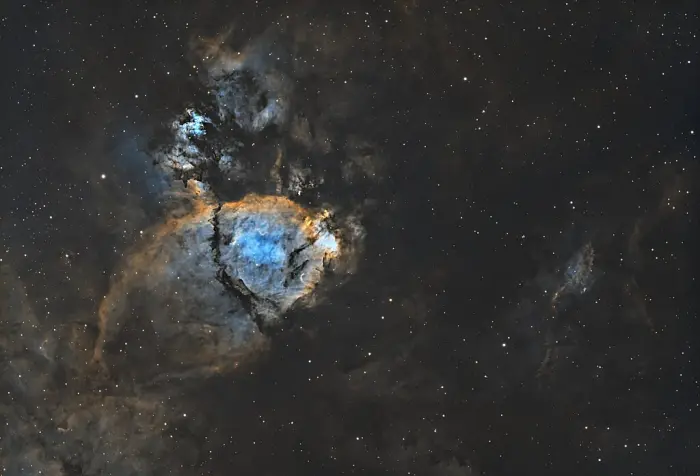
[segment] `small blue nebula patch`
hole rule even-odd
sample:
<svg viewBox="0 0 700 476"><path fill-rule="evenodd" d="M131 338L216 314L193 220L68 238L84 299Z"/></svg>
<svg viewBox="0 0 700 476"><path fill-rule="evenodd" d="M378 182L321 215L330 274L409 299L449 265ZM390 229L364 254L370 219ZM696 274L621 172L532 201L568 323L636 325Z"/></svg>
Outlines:
<svg viewBox="0 0 700 476"><path fill-rule="evenodd" d="M179 125L179 131L182 136L187 137L193 137L198 138L204 136L206 133L205 124L213 122L209 118L191 109L186 111L191 119Z"/></svg>
<svg viewBox="0 0 700 476"><path fill-rule="evenodd" d="M566 266L564 273L564 280L563 289L570 292L579 293L585 293L590 287L593 281L593 272L594 250L590 244L586 244L583 248L576 253L569 261Z"/></svg>
<svg viewBox="0 0 700 476"><path fill-rule="evenodd" d="M321 247L326 251L332 253L338 253L338 243L336 238L333 234L328 231L324 231L320 233L314 245Z"/></svg>
<svg viewBox="0 0 700 476"><path fill-rule="evenodd" d="M273 268L283 268L287 257L284 240L286 235L284 228L272 220L267 220L260 216L254 216L240 223L240 229L236 231L232 245L236 247L240 257L257 266L265 266Z"/></svg>

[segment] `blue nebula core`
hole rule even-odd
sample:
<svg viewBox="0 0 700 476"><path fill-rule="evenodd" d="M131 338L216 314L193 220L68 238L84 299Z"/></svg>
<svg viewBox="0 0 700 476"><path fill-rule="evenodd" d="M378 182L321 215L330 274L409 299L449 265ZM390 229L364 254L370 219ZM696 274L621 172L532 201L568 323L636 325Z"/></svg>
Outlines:
<svg viewBox="0 0 700 476"><path fill-rule="evenodd" d="M235 235L235 241L231 244L236 247L240 257L257 266L263 266L280 269L285 267L288 251L285 247L285 239L288 233L284 225L262 215L252 215L239 223L239 228Z"/></svg>
<svg viewBox="0 0 700 476"><path fill-rule="evenodd" d="M264 231L258 230L245 230L236 238L236 243L241 257L250 261L257 266L266 266L276 268L283 268L286 257L286 253L282 243L282 239L285 234L280 230L268 230Z"/></svg>

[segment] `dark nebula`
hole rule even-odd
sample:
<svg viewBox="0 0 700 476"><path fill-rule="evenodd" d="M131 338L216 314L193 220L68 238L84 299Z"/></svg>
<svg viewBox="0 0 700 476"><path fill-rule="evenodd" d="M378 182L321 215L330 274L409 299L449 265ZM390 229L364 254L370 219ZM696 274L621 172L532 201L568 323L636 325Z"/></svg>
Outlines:
<svg viewBox="0 0 700 476"><path fill-rule="evenodd" d="M430 2L422 0L194 2L62 1L5 2L0 7L5 103L0 141L0 472L3 476L250 475L692 475L700 469L700 330L697 325L698 161L700 58L698 2Z"/></svg>

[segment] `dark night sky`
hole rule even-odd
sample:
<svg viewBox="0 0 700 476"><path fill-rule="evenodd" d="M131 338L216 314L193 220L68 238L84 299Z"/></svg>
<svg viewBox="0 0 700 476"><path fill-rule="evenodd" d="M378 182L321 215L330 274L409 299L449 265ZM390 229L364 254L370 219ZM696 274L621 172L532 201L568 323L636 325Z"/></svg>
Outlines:
<svg viewBox="0 0 700 476"><path fill-rule="evenodd" d="M700 5L695 1L492 2L407 0L323 1L5 1L0 5L1 88L5 92L0 137L0 472L4 475L460 475L691 475L700 473L700 357L697 319L698 161L700 129ZM357 263L315 290L318 299L289 309L283 326L263 336L267 345L216 371L158 380L168 369L160 366L153 385L138 379L145 353L123 349L165 349L161 334L149 324L171 314L169 295L159 287L128 310L132 322L109 348L119 363L106 375L90 361L97 340L99 307L111 295L126 303L114 276L137 260L151 230L181 214L186 188L155 156L168 145L162 130L186 110L212 101L201 79L208 69L196 45L225 32L225 51L249 51L246 61L283 78L290 115L286 123L245 135L234 160L248 168L238 182L213 173L204 178L220 201L238 200L248 193L286 195L308 209L326 206L361 223L364 238L353 252ZM315 185L296 194L288 182L277 193L269 171L279 150L284 150L283 174L306 169ZM209 352L190 344L161 351L193 358ZM302 124L310 125L309 143L293 142Z"/></svg>

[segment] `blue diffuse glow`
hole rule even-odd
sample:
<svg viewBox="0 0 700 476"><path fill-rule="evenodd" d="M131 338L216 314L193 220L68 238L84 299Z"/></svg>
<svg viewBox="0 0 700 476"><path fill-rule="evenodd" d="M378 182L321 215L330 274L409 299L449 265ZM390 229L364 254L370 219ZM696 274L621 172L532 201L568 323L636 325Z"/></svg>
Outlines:
<svg viewBox="0 0 700 476"><path fill-rule="evenodd" d="M287 255L283 241L286 234L283 226L277 223L273 220L267 220L261 216L252 216L241 223L241 229L237 231L236 236L231 245L237 248L239 256L258 266L267 266L273 268L284 268Z"/></svg>
<svg viewBox="0 0 700 476"><path fill-rule="evenodd" d="M338 243L336 237L331 233L327 231L322 231L319 235L314 245L321 247L327 252L334 254L338 252Z"/></svg>
<svg viewBox="0 0 700 476"><path fill-rule="evenodd" d="M570 292L581 293L586 292L592 283L593 279L592 275L593 271L594 250L590 244L586 244L583 248L576 253L568 262L564 274L564 280L563 289Z"/></svg>
<svg viewBox="0 0 700 476"><path fill-rule="evenodd" d="M203 136L207 133L204 127L205 123L211 123L211 120L207 117L189 108L187 112L190 117L189 121L180 124L179 129L180 133L185 137L194 137L198 138Z"/></svg>

